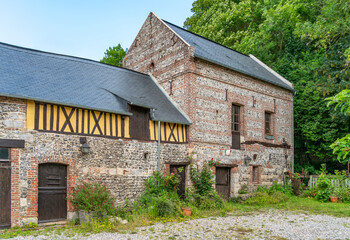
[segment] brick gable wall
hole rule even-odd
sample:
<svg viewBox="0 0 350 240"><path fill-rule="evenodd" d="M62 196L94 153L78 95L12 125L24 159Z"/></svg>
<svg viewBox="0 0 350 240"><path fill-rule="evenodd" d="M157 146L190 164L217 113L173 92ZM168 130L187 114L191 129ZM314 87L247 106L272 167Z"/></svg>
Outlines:
<svg viewBox="0 0 350 240"><path fill-rule="evenodd" d="M148 64L154 63L153 75L172 98L190 118L193 123L189 128L189 151L195 152L194 159L201 163L212 158L219 160L222 165L238 165L233 169L231 193L237 193L242 184L251 185L253 189L256 184L251 184L252 165L259 166L259 184L270 184L275 180L281 182L283 173L289 166L292 156L292 108L293 94L286 90L268 83L200 59L193 57L193 48L183 43L181 39L175 42L171 40L177 37L164 23L151 13L142 27L135 41L131 47L124 60L124 67L148 73ZM241 150L231 149L232 133L232 104L241 105ZM273 114L271 123L272 135L269 139L265 137L265 111ZM172 89L169 87L172 80ZM246 162L245 158L252 159Z"/></svg>

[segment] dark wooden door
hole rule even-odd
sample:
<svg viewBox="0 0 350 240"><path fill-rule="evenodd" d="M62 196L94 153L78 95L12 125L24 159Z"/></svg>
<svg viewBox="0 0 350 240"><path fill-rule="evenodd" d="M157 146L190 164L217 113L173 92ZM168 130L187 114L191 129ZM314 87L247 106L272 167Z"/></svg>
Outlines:
<svg viewBox="0 0 350 240"><path fill-rule="evenodd" d="M11 226L11 165L9 161L0 161L0 228L7 228Z"/></svg>
<svg viewBox="0 0 350 240"><path fill-rule="evenodd" d="M39 189L38 208L39 222L47 222L54 221L65 220L67 216L67 202L66 198L67 188L67 165L55 164L48 163L46 164L39 164Z"/></svg>
<svg viewBox="0 0 350 240"><path fill-rule="evenodd" d="M170 165L170 173L178 174L180 178L180 183L178 187L178 191L177 192L181 199L185 197L185 181L186 183L185 174L185 165Z"/></svg>
<svg viewBox="0 0 350 240"><path fill-rule="evenodd" d="M130 118L130 135L132 139L147 140L151 139L150 138L149 134L149 120L150 118L149 113L149 109L144 108L136 106L130 106L130 110L133 114Z"/></svg>
<svg viewBox="0 0 350 240"><path fill-rule="evenodd" d="M230 168L224 167L216 167L216 190L220 196L224 199L228 200L230 196Z"/></svg>

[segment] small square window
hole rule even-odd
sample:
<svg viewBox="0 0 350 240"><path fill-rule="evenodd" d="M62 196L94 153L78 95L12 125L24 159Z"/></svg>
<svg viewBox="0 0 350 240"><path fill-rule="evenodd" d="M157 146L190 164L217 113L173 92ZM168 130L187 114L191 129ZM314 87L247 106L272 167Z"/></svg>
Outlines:
<svg viewBox="0 0 350 240"><path fill-rule="evenodd" d="M7 148L0 148L0 161L8 161L9 159L9 149Z"/></svg>

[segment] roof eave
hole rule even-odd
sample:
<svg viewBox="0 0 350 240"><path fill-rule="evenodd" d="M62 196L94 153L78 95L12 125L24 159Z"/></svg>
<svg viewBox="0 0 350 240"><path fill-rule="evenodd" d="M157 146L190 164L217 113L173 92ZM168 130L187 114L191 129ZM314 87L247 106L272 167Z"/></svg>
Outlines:
<svg viewBox="0 0 350 240"><path fill-rule="evenodd" d="M5 97L17 98L19 99L36 101L41 102L58 105L62 105L72 107L81 108L86 109L99 111L104 112L113 113L123 115L131 116L132 114L133 113L117 111L112 111L108 109L99 108L89 107L91 106L80 105L63 102L46 100L47 99L42 99L28 96L24 96L13 94L0 93L0 96Z"/></svg>
<svg viewBox="0 0 350 240"><path fill-rule="evenodd" d="M181 108L172 100L163 88L153 76L154 75L150 74L149 75L152 80L162 92L164 95L171 103L181 114L187 121L187 123L181 123L184 124L191 125L192 123L190 119L185 112L183 112ZM161 119L158 120L161 121Z"/></svg>
<svg viewBox="0 0 350 240"><path fill-rule="evenodd" d="M283 77L268 66L264 63L258 59L258 58L251 54L249 54L249 57L252 59L267 70L268 71L276 77L288 85L292 88L294 89L294 87L292 83Z"/></svg>

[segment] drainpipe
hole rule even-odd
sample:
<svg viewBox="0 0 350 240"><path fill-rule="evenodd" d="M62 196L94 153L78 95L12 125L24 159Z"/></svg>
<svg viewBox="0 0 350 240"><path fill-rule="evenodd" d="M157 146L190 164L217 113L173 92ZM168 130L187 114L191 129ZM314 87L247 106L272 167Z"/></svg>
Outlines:
<svg viewBox="0 0 350 240"><path fill-rule="evenodd" d="M158 168L158 172L160 172L160 149L161 133L161 125L159 120L158 122L158 160L157 164Z"/></svg>

